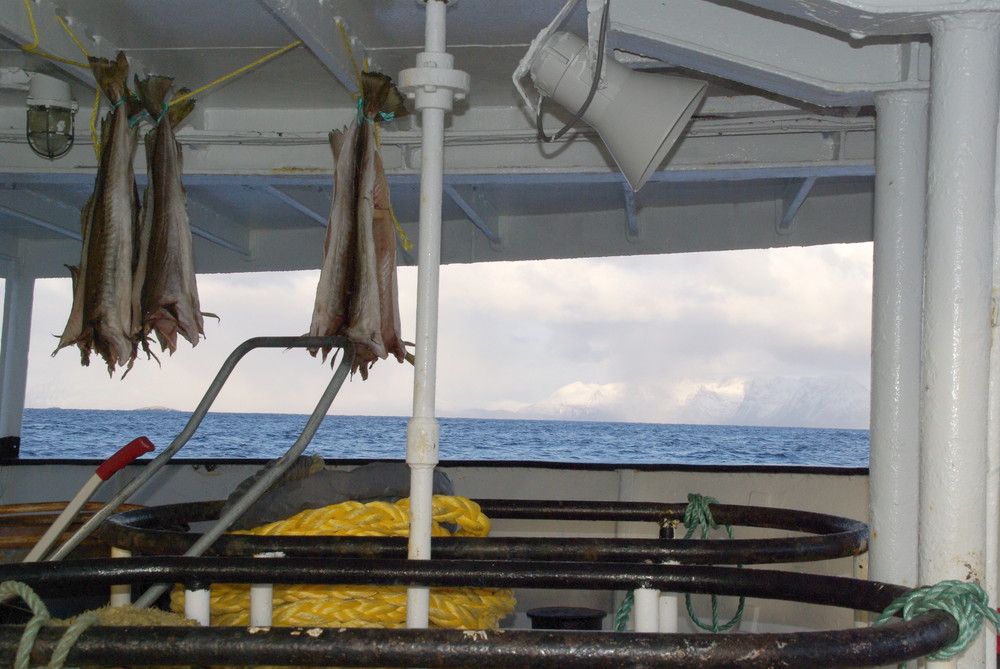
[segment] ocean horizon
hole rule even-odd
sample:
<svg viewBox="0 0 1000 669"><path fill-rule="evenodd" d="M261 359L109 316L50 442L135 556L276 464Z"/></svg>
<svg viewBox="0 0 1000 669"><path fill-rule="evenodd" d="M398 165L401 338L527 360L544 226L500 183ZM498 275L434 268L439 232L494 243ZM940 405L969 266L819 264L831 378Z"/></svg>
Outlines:
<svg viewBox="0 0 1000 669"><path fill-rule="evenodd" d="M569 463L732 465L755 464L846 467L868 467L869 431L857 429L642 423L577 420L552 420L517 418L469 418L441 416L440 460L505 460ZM137 436L146 436L161 450L167 447L186 425L192 413L163 407L145 407L133 410L38 408L25 409L21 438L20 458L105 459ZM273 458L282 455L300 435L308 417L304 414L209 412L176 458ZM405 457L407 416L327 415L305 452L331 459L400 459Z"/></svg>

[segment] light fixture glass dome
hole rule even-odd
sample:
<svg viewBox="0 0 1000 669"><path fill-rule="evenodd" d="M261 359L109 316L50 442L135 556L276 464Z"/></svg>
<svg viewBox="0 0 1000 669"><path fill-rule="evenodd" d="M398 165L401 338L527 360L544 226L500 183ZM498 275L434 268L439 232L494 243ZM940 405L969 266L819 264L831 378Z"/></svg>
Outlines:
<svg viewBox="0 0 1000 669"><path fill-rule="evenodd" d="M27 103L26 135L30 148L38 155L51 160L61 157L69 152L74 142L74 118L78 105L72 98L68 83L45 75L34 73L31 79Z"/></svg>

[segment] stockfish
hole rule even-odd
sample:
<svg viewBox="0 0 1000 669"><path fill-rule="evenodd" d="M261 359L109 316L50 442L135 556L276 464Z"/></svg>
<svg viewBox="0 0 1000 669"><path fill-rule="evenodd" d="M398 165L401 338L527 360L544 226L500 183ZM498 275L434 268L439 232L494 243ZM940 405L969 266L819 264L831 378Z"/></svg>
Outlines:
<svg viewBox="0 0 1000 669"><path fill-rule="evenodd" d="M140 251L133 282L133 313L138 314L136 336L148 352L149 335L154 332L162 350L172 353L176 350L178 333L195 346L204 332L203 315L201 311L195 276L192 236L187 211L187 198L182 182L182 150L173 130L193 109L195 101L188 99L167 108L173 79L165 76L151 76L141 80L136 79L136 88L148 114L155 124L145 138L148 169L148 184L140 217L139 241Z"/></svg>
<svg viewBox="0 0 1000 669"><path fill-rule="evenodd" d="M396 269L396 235L392 219L389 190L377 144L375 122L407 114L401 97L388 76L364 71L362 75L362 100L357 118L342 130L329 133L335 166L335 183L314 310L309 336L341 335L349 338L355 343L356 353L353 371L359 371L364 380L375 361L393 355L402 363L406 355L400 331Z"/></svg>
<svg viewBox="0 0 1000 669"><path fill-rule="evenodd" d="M91 351L97 352L106 362L110 374L117 366L130 368L136 355L137 344L133 336L131 290L134 255L133 240L138 212L138 197L134 177L133 164L138 132L129 124L129 116L135 110L127 89L128 63L125 53L119 52L115 61L90 57L90 65L99 87L112 104L112 109L101 123L101 151L94 191L80 215L83 240L80 265L69 268L73 279L73 303L70 316L53 355L64 347L75 344L80 349L82 365L89 365Z"/></svg>

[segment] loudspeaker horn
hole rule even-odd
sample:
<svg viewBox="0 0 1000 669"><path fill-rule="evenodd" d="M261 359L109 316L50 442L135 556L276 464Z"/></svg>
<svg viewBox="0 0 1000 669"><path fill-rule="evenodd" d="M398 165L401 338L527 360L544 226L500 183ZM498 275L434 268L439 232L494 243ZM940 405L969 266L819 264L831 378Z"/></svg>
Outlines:
<svg viewBox="0 0 1000 669"><path fill-rule="evenodd" d="M707 82L672 76L636 72L610 58L604 58L604 84L599 88L582 118L596 129L633 190L638 191L660 164L679 137L704 95ZM530 71L534 82L541 94L575 113L585 102L593 81L584 41L572 33L556 32L548 39L532 63Z"/></svg>

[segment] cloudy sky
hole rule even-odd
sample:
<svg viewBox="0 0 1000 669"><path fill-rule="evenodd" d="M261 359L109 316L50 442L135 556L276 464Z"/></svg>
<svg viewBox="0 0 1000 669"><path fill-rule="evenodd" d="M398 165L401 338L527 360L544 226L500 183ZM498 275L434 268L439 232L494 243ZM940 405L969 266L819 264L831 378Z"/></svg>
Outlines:
<svg viewBox="0 0 1000 669"><path fill-rule="evenodd" d="M869 373L871 243L820 247L599 259L453 265L442 268L438 405L442 416L474 409L514 410L584 389L606 389L633 398L628 420L668 423L671 410L702 388L725 393L759 377L804 378L846 376L867 386ZM131 409L154 405L191 411L204 393L225 357L245 338L261 335L297 335L307 331L318 272L199 276L202 308L219 314L221 320L206 319L206 337L195 349L183 342L175 355L158 363L140 359L126 379L110 378L100 358L84 369L74 348L50 356L70 310L69 280L39 280L36 284L27 399L28 407ZM242 362L212 409L224 411L310 413L329 376L329 368L303 351L266 350L253 353ZM334 414L408 415L412 407L412 367L391 360L378 362L366 382L357 377L347 383L334 403ZM414 268L399 269L404 338L413 338L416 277Z"/></svg>

